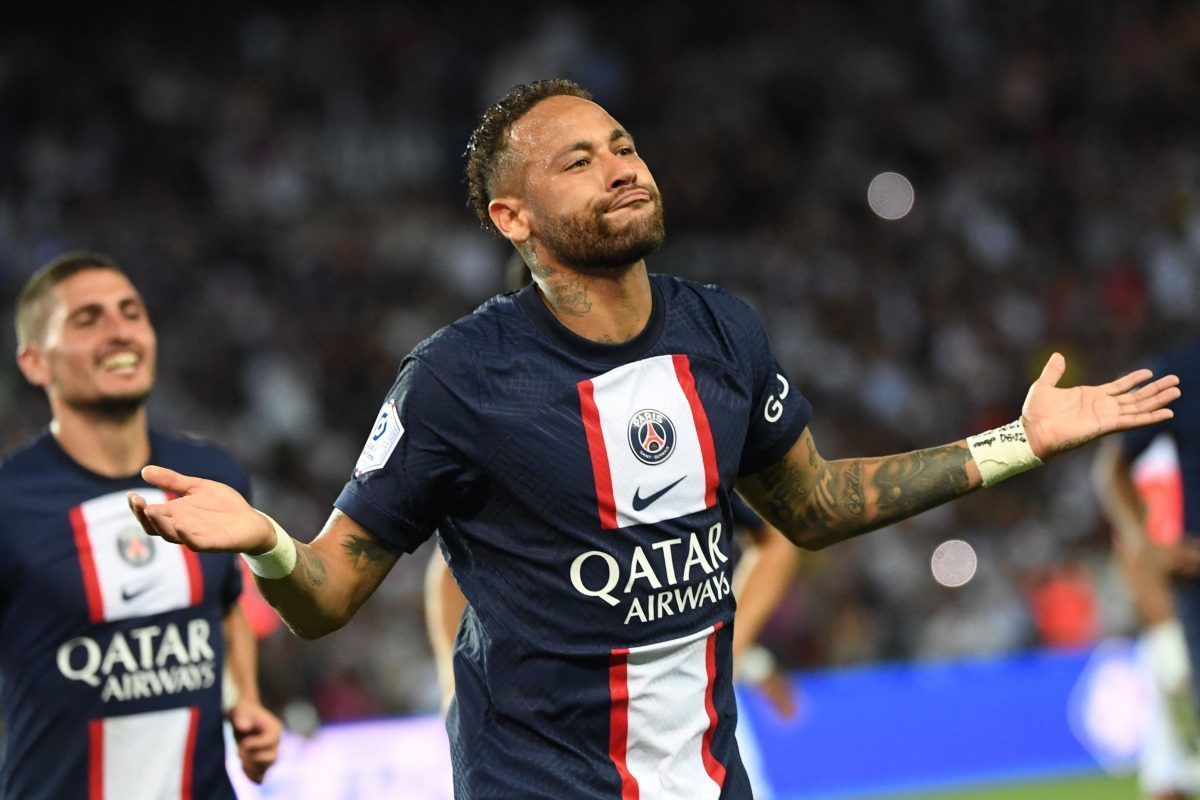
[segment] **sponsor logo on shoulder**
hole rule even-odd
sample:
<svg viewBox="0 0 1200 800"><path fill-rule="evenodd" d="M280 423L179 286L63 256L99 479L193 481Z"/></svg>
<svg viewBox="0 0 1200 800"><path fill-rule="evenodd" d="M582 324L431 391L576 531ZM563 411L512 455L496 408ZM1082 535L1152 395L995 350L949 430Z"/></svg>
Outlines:
<svg viewBox="0 0 1200 800"><path fill-rule="evenodd" d="M674 452L676 440L675 429L670 419L662 412L652 409L644 409L637 412L630 418L628 430L628 441L632 452L639 461L651 466L663 463Z"/></svg>
<svg viewBox="0 0 1200 800"><path fill-rule="evenodd" d="M402 437L404 429L400 421L397 407L394 400L389 400L382 405L371 432L355 466L354 475L358 477L384 466Z"/></svg>

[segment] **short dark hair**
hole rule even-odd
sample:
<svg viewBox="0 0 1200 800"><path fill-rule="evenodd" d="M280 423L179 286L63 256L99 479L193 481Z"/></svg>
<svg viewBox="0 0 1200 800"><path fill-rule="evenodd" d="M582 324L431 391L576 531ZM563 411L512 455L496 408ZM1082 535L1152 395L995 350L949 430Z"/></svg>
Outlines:
<svg viewBox="0 0 1200 800"><path fill-rule="evenodd" d="M467 160L465 171L468 188L468 201L485 230L498 234L488 212L488 204L494 196L498 168L507 149L507 134L515 123L537 103L552 96L565 95L591 100L591 93L572 81L565 79L552 79L514 85L503 98L488 108L469 139L466 152Z"/></svg>
<svg viewBox="0 0 1200 800"><path fill-rule="evenodd" d="M27 280L16 301L15 322L18 345L22 346L41 339L49 315L50 305L46 300L55 286L77 273L89 269L106 269L125 274L119 265L109 257L95 252L78 251L64 254L43 265Z"/></svg>

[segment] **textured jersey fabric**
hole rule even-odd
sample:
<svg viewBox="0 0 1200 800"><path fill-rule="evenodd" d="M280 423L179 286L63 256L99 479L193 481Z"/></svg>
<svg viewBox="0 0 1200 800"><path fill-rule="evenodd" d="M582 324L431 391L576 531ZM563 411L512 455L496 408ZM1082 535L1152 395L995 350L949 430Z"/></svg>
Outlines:
<svg viewBox="0 0 1200 800"><path fill-rule="evenodd" d="M221 686L224 648L221 620L241 590L241 576L232 554L198 554L144 533L127 507L126 492L135 488L154 503L166 497L135 475L117 480L94 474L73 461L47 432L33 442L0 462L0 668L4 705L4 751L0 768L0 797L27 800L126 800L183 798L211 800L234 797L225 771L222 733ZM183 472L225 482L246 493L245 473L221 450L189 440L151 433L152 462Z"/></svg>
<svg viewBox="0 0 1200 800"><path fill-rule="evenodd" d="M403 363L337 507L390 546L410 553L437 529L447 563L470 603L455 646L456 699L447 720L459 800L485 798L661 799L746 798L751 795L733 737L736 713L731 681L730 644L734 604L730 589L734 480L781 459L807 424L812 410L773 357L762 324L748 307L721 289L663 276L652 276L653 311L643 333L622 345L603 345L576 336L554 319L532 286L494 300L420 344Z"/></svg>

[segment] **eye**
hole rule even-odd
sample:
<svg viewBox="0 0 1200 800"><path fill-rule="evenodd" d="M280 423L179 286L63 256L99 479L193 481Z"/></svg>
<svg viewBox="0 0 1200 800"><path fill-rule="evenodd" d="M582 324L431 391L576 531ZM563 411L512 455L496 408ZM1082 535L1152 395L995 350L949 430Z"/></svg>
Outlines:
<svg viewBox="0 0 1200 800"><path fill-rule="evenodd" d="M622 156L629 155L635 155L636 153L635 149L630 145L625 145L617 149L617 154Z"/></svg>
<svg viewBox="0 0 1200 800"><path fill-rule="evenodd" d="M581 168L587 166L590 162L589 158L584 157L577 160L571 163L566 169L569 170Z"/></svg>

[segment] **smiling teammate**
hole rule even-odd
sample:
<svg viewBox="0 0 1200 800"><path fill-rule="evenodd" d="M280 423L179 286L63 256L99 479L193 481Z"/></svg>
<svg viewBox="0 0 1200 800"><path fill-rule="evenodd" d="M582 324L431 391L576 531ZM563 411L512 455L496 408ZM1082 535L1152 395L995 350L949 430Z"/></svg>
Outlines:
<svg viewBox="0 0 1200 800"><path fill-rule="evenodd" d="M239 695L229 714L246 776L259 782L274 759L282 726L258 700L255 640L236 602L242 586L237 561L226 555L197 553L145 535L127 506L125 494L134 487L162 500L137 474L152 459L248 489L245 474L228 456L215 448L149 431L144 404L156 376L156 337L140 295L117 265L102 255L79 253L52 262L29 279L17 302L18 365L28 381L45 390L53 417L48 431L0 463L0 658L5 717L0 796L18 800L126 800L182 798L210 800L234 797L226 772L222 728L222 672L227 668Z"/></svg>
<svg viewBox="0 0 1200 800"><path fill-rule="evenodd" d="M647 272L645 259L665 238L660 193L630 134L575 83L547 81L518 86L485 113L469 144L467 173L471 200L482 223L511 242L531 269L534 285L492 301L419 345L402 364L351 477L321 534L309 544L299 544L227 486L155 467L143 471L148 482L184 496L166 503L134 495L129 500L148 531L201 551L243 552L264 595L300 636L318 637L345 625L403 552L411 552L438 529L449 567L469 602L457 643L456 700L447 718L458 797L576 798L580 800L748 798L752 795L734 738L736 715L731 678L730 525L735 486L761 514L800 547L818 548L907 517L1012 475L1107 432L1166 419L1176 380L1139 371L1100 387L1057 388L1064 361L1055 354L1029 392L1019 421L964 441L901 455L825 461L807 428L812 408L773 357L761 323L747 306L720 289Z"/></svg>

